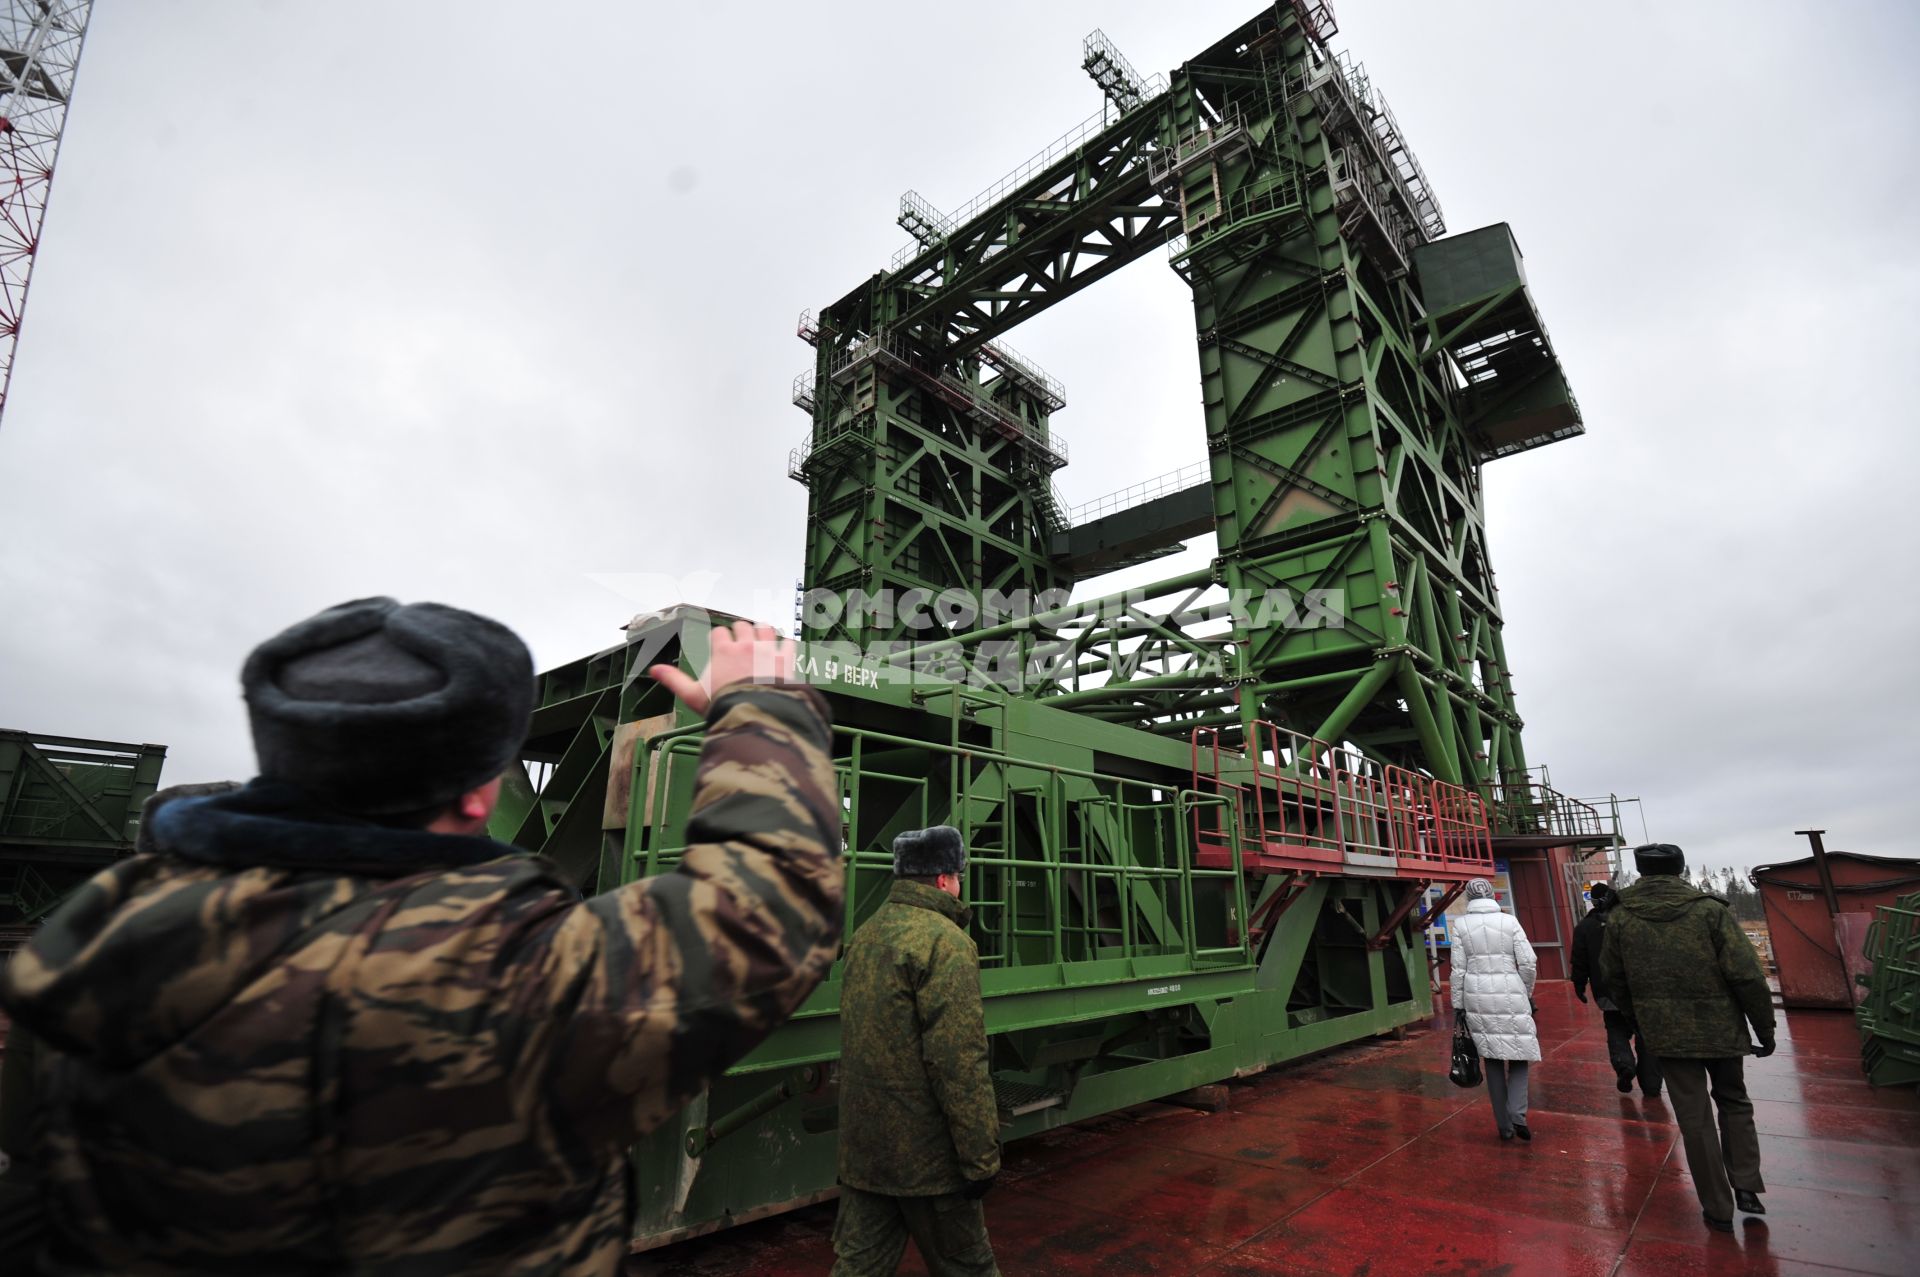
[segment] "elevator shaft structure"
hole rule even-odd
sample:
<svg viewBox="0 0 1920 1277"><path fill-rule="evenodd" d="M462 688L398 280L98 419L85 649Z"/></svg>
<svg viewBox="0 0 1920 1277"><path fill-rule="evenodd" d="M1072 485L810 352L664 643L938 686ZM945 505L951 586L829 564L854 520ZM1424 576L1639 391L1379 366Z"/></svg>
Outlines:
<svg viewBox="0 0 1920 1277"><path fill-rule="evenodd" d="M948 211L909 191L897 219L912 241L888 267L798 326L816 356L793 390L813 425L787 468L809 491L800 671L832 695L847 864L847 936L886 898L895 835L942 822L961 830L1003 1137L1016 1138L1396 1028L1432 1012L1424 926L1472 877L1492 874L1497 846L1601 839L1595 814L1532 783L1521 746L1484 535L1480 466L1582 429L1504 225L1447 238L1437 202L1393 115L1358 66L1327 51L1333 14L1322 0L1273 6L1168 76L1142 77L1099 32L1082 50L1103 110L967 205ZM601 890L674 869L684 852L702 725L643 675L651 662L701 663L707 626L734 618L671 608L636 620L625 644L544 674L522 771L510 776L492 830ZM1017 324L1132 262L1161 253L1192 287L1204 407L1194 467L1076 510L1053 487L1069 451L1053 421L1068 403L1060 385L1006 340ZM684 1112L636 1148L639 1246L656 1245L833 1195L840 976L838 965L798 1014ZM1220 547L1211 565L1137 591L1074 599L1088 579L1166 553L1209 531Z"/></svg>

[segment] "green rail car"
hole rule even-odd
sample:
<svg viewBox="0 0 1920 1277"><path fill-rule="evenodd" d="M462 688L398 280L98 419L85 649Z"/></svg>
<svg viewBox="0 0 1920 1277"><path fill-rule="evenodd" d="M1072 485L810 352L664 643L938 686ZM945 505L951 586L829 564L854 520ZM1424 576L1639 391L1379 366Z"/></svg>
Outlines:
<svg viewBox="0 0 1920 1277"><path fill-rule="evenodd" d="M1009 1140L1379 1033L1431 1013L1422 908L1492 867L1495 849L1604 840L1596 814L1531 783L1486 544L1480 469L1488 461L1581 434L1582 422L1504 224L1448 237L1426 176L1365 69L1326 48L1334 17L1324 0L1274 4L1166 77L1141 78L1099 32L1083 48L1104 110L951 215L909 191L898 219L913 241L883 270L798 325L815 358L793 389L811 424L787 471L809 490L801 619L806 669L833 696L848 870L849 936L884 896L896 833L943 822L963 831L996 1085ZM627 644L547 673L525 758L492 828L601 891L671 869L682 852L701 728L640 672L654 660L696 661L709 617L672 608L632 627ZM1132 262L1161 254L1192 290L1205 463L1073 512L1053 487L1069 451L1052 419L1067 405L1061 385L1004 344L1009 329ZM838 972L790 1022L634 1154L641 1197L635 1244L657 1244L819 1199L834 1192ZM1113 598L1056 606L1091 577L1168 554L1204 531L1218 539L1210 566ZM857 600L1049 598L1013 622L964 608L930 632L900 609ZM1319 600L1338 597L1338 624L1303 623Z"/></svg>
<svg viewBox="0 0 1920 1277"><path fill-rule="evenodd" d="M1409 883L1391 876L1251 875L1232 865L1201 868L1195 840L1240 816L1217 794L1196 789L1191 744L1089 720L1043 703L930 682L836 692L836 764L847 817L849 935L886 896L893 834L942 822L960 827L972 852L967 883L1006 1137L1012 1139L1381 1032L1431 1014L1429 981L1420 932L1402 909ZM641 673L646 663L679 656L683 628L704 628L705 619L662 618L672 637L642 630L630 644L546 673L527 756L542 785L517 784L504 796L494 832L551 857L601 889L673 868L682 850L702 727ZM636 1241L660 1243L831 1195L836 1171L832 1077L839 1046L839 967L796 1016L700 1100L634 1151L642 1200ZM1283 908L1284 926L1248 922Z"/></svg>

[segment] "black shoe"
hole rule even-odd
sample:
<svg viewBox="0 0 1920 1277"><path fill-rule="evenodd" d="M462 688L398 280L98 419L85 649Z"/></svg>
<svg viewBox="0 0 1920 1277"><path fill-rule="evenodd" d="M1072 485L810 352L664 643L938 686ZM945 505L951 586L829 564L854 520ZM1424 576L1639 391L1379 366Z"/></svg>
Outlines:
<svg viewBox="0 0 1920 1277"><path fill-rule="evenodd" d="M1659 1100L1662 1095L1662 1091L1658 1088L1650 1090L1643 1090L1643 1095L1646 1100Z"/></svg>
<svg viewBox="0 0 1920 1277"><path fill-rule="evenodd" d="M1622 1076L1617 1079L1617 1090L1621 1093L1625 1094L1631 1092L1633 1084L1632 1076Z"/></svg>
<svg viewBox="0 0 1920 1277"><path fill-rule="evenodd" d="M1712 1229L1724 1233L1732 1233L1734 1229L1732 1220L1724 1220L1718 1219L1703 1211L1702 1216L1705 1223Z"/></svg>
<svg viewBox="0 0 1920 1277"><path fill-rule="evenodd" d="M1766 1211L1757 1194L1747 1190L1734 1189L1734 1194L1736 1206L1740 1212L1752 1215L1764 1215Z"/></svg>
<svg viewBox="0 0 1920 1277"><path fill-rule="evenodd" d="M1509 1142L1515 1139L1514 1131L1502 1131L1498 1133L1500 1138L1503 1142Z"/></svg>
<svg viewBox="0 0 1920 1277"><path fill-rule="evenodd" d="M1523 1123L1516 1123L1513 1132L1521 1141L1531 1142L1531 1133L1527 1125Z"/></svg>

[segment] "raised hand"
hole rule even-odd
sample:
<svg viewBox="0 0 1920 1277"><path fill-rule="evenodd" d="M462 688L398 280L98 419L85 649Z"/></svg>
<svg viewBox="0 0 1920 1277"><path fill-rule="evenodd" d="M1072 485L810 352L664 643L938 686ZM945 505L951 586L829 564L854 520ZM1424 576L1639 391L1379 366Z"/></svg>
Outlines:
<svg viewBox="0 0 1920 1277"><path fill-rule="evenodd" d="M689 709L703 716L709 711L713 697L735 682L768 682L791 679L795 665L795 645L792 640L780 638L773 627L740 620L729 626L715 626L710 635L710 656L705 670L697 680L673 665L660 664L650 667L647 674L675 695Z"/></svg>

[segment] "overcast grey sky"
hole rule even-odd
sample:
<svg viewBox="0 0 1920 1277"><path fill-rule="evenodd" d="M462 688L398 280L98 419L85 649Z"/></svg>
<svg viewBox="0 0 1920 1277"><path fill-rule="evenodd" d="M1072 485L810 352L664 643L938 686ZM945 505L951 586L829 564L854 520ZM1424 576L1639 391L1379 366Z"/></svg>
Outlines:
<svg viewBox="0 0 1920 1277"><path fill-rule="evenodd" d="M81 69L0 443L0 726L167 744L173 782L251 773L236 669L253 642L322 605L371 593L447 600L503 618L528 637L543 668L606 646L635 609L675 602L648 573L712 583L707 602L742 609L789 592L800 565L805 494L783 471L808 423L786 398L810 351L791 335L795 312L834 300L890 257L901 190L956 206L1100 106L1078 63L1080 37L1101 26L1143 72L1170 69L1260 9L1252 0L760 4L100 2ZM1696 863L1744 865L1802 854L1792 830L1817 823L1840 849L1910 855L1920 741L1912 496L1920 255L1915 245L1918 10L1904 3L1494 3L1339 0L1340 36L1391 100L1457 231L1510 221L1590 434L1489 468L1489 532L1530 755L1568 792L1641 795L1654 836L1683 843ZM1023 328L1014 342L1067 384L1065 495L1077 502L1204 457L1190 310L1181 282L1155 257Z"/></svg>

